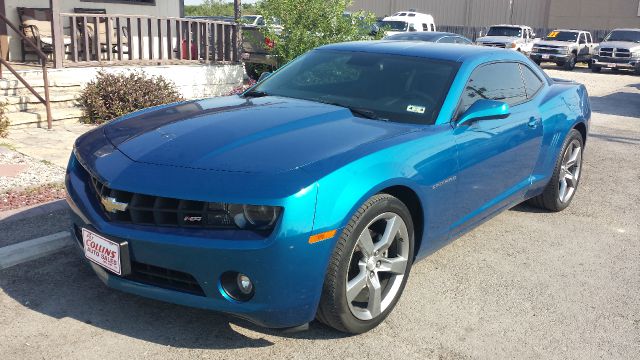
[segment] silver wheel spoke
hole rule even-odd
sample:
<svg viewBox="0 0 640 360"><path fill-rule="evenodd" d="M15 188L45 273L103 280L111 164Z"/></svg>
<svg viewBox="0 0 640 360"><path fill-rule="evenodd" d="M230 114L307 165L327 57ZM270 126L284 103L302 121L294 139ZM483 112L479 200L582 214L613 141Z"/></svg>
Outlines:
<svg viewBox="0 0 640 360"><path fill-rule="evenodd" d="M378 278L377 274L372 277L368 277L367 285L369 293L369 299L367 309L373 319L381 313L382 293L381 285Z"/></svg>
<svg viewBox="0 0 640 360"><path fill-rule="evenodd" d="M378 271L381 272L389 272L397 275L401 275L405 273L406 268L407 264L407 259L403 257L397 256L399 257L385 259L381 260L381 265Z"/></svg>
<svg viewBox="0 0 640 360"><path fill-rule="evenodd" d="M374 246L369 229L367 227L362 233L359 238L358 241L360 248L365 255L365 256L369 257L373 255L374 251Z"/></svg>
<svg viewBox="0 0 640 360"><path fill-rule="evenodd" d="M359 274L347 283L347 292L346 296L348 301L351 302L360 294L367 285L367 271L361 271Z"/></svg>
<svg viewBox="0 0 640 360"><path fill-rule="evenodd" d="M559 197L561 199L559 200L563 202L565 198L567 189L567 182L565 178L563 177L560 182Z"/></svg>
<svg viewBox="0 0 640 360"><path fill-rule="evenodd" d="M580 147L576 147L571 154L571 155L566 163L566 168L568 169L576 165L579 158L581 154L581 149Z"/></svg>
<svg viewBox="0 0 640 360"><path fill-rule="evenodd" d="M401 223L401 221L398 216L395 216L388 220L387 221L385 231L380 241L375 244L375 251L381 252L386 250L390 247L399 231Z"/></svg>
<svg viewBox="0 0 640 360"><path fill-rule="evenodd" d="M565 179L567 183L567 185L571 187L575 187L576 185L576 179L574 175L572 173L568 172L565 175Z"/></svg>

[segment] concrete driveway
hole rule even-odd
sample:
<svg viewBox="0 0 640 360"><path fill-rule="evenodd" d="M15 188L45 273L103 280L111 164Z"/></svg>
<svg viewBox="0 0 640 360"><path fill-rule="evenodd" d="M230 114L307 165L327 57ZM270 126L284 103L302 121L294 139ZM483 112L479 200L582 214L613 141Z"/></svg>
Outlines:
<svg viewBox="0 0 640 360"><path fill-rule="evenodd" d="M573 204L564 213L552 214L522 205L504 213L414 266L405 293L391 316L373 332L358 336L345 336L313 322L309 331L290 334L256 327L246 322L222 315L153 301L107 289L88 268L73 248L30 262L0 271L0 359L75 358L80 359L140 358L204 359L269 359L298 358L384 359L479 358L637 359L640 355L640 90L640 77L631 75L593 74L585 70L567 71L548 70L552 77L575 79L588 85L595 114L590 138L587 143L582 181ZM34 217L28 227L45 223Z"/></svg>

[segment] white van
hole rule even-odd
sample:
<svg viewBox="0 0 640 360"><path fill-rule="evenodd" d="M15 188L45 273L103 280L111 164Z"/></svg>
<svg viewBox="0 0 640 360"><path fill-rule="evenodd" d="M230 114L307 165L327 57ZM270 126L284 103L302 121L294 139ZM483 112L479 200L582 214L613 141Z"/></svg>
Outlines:
<svg viewBox="0 0 640 360"><path fill-rule="evenodd" d="M401 11L385 18L377 23L377 24L380 29L384 29L386 36L406 32L432 32L436 31L435 21L432 15L411 11Z"/></svg>

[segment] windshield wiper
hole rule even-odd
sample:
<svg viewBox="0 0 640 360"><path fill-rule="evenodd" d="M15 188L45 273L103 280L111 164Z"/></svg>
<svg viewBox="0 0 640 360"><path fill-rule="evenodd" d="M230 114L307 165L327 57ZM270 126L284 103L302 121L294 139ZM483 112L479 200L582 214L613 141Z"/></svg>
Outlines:
<svg viewBox="0 0 640 360"><path fill-rule="evenodd" d="M386 121L390 121L388 119L380 117L376 112L368 109L360 108L349 106L335 102L329 102L318 100L318 101L325 104L337 106L347 108L355 115L369 119Z"/></svg>
<svg viewBox="0 0 640 360"><path fill-rule="evenodd" d="M259 97L264 97L269 96L269 94L263 91L257 90L252 90L245 92L243 95L243 97L247 98L248 97L258 98Z"/></svg>

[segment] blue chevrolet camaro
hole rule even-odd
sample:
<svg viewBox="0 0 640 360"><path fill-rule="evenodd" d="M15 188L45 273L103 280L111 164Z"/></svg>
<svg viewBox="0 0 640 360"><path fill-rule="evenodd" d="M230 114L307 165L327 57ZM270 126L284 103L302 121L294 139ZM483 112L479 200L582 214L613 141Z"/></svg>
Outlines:
<svg viewBox="0 0 640 360"><path fill-rule="evenodd" d="M524 55L502 49L396 41L333 44L308 52L241 95L185 102L143 110L114 120L78 138L69 163L66 182L78 246L102 281L116 289L164 301L225 312L268 327L295 327L316 319L343 332L362 333L375 327L389 315L404 289L412 264L502 211L527 200L550 211L564 210L574 197L581 174L582 157L591 113L587 92L583 85L551 79Z"/></svg>

